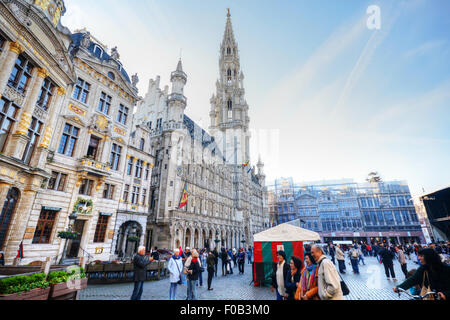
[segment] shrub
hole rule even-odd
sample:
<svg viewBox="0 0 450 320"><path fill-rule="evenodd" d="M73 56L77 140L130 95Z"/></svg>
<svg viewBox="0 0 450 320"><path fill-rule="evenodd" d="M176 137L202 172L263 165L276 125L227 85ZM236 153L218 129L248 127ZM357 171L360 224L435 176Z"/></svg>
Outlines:
<svg viewBox="0 0 450 320"><path fill-rule="evenodd" d="M16 276L8 278L2 279L0 281L0 294L11 294L24 292L32 290L38 288L46 289L49 287L49 283L46 279L46 275L43 273L39 273L26 276Z"/></svg>

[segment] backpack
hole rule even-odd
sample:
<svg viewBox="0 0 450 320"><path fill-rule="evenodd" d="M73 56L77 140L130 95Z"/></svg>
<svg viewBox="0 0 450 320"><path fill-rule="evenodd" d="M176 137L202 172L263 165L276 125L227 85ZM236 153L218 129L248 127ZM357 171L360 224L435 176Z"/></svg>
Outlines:
<svg viewBox="0 0 450 320"><path fill-rule="evenodd" d="M352 258L356 258L354 259L358 258L359 255L357 250L355 249L353 249L352 252Z"/></svg>

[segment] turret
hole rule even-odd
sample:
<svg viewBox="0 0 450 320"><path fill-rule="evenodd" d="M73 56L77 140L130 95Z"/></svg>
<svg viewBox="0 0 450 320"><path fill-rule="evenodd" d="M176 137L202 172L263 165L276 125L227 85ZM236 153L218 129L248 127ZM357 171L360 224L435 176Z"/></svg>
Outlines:
<svg viewBox="0 0 450 320"><path fill-rule="evenodd" d="M187 99L184 95L184 87L187 82L187 74L183 71L181 59L180 59L177 66L176 71L171 73L172 91L168 98L168 102L169 114L168 121L183 122L184 111L187 105Z"/></svg>

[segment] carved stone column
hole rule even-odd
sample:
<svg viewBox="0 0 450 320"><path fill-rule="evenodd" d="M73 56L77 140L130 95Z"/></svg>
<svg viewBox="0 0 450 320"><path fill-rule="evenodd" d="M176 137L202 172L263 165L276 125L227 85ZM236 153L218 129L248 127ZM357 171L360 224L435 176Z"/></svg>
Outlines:
<svg viewBox="0 0 450 320"><path fill-rule="evenodd" d="M24 50L24 48L17 42L10 42L9 45L9 50L3 64L0 67L0 99L1 97L7 84L10 74L15 63L20 53L21 54Z"/></svg>

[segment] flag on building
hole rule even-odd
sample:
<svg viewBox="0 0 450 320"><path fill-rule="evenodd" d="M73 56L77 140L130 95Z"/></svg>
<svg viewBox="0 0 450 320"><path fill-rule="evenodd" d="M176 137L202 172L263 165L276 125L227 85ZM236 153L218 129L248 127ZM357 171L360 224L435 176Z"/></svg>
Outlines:
<svg viewBox="0 0 450 320"><path fill-rule="evenodd" d="M249 165L249 161L248 161L242 165L243 168L247 167Z"/></svg>
<svg viewBox="0 0 450 320"><path fill-rule="evenodd" d="M178 209L182 209L183 207L187 205L188 201L188 200L187 183L186 183L184 188L182 197L180 203L180 204Z"/></svg>
<svg viewBox="0 0 450 320"><path fill-rule="evenodd" d="M22 241L19 246L18 253L16 257L16 258L20 258L22 259L24 258L23 249L23 241Z"/></svg>

